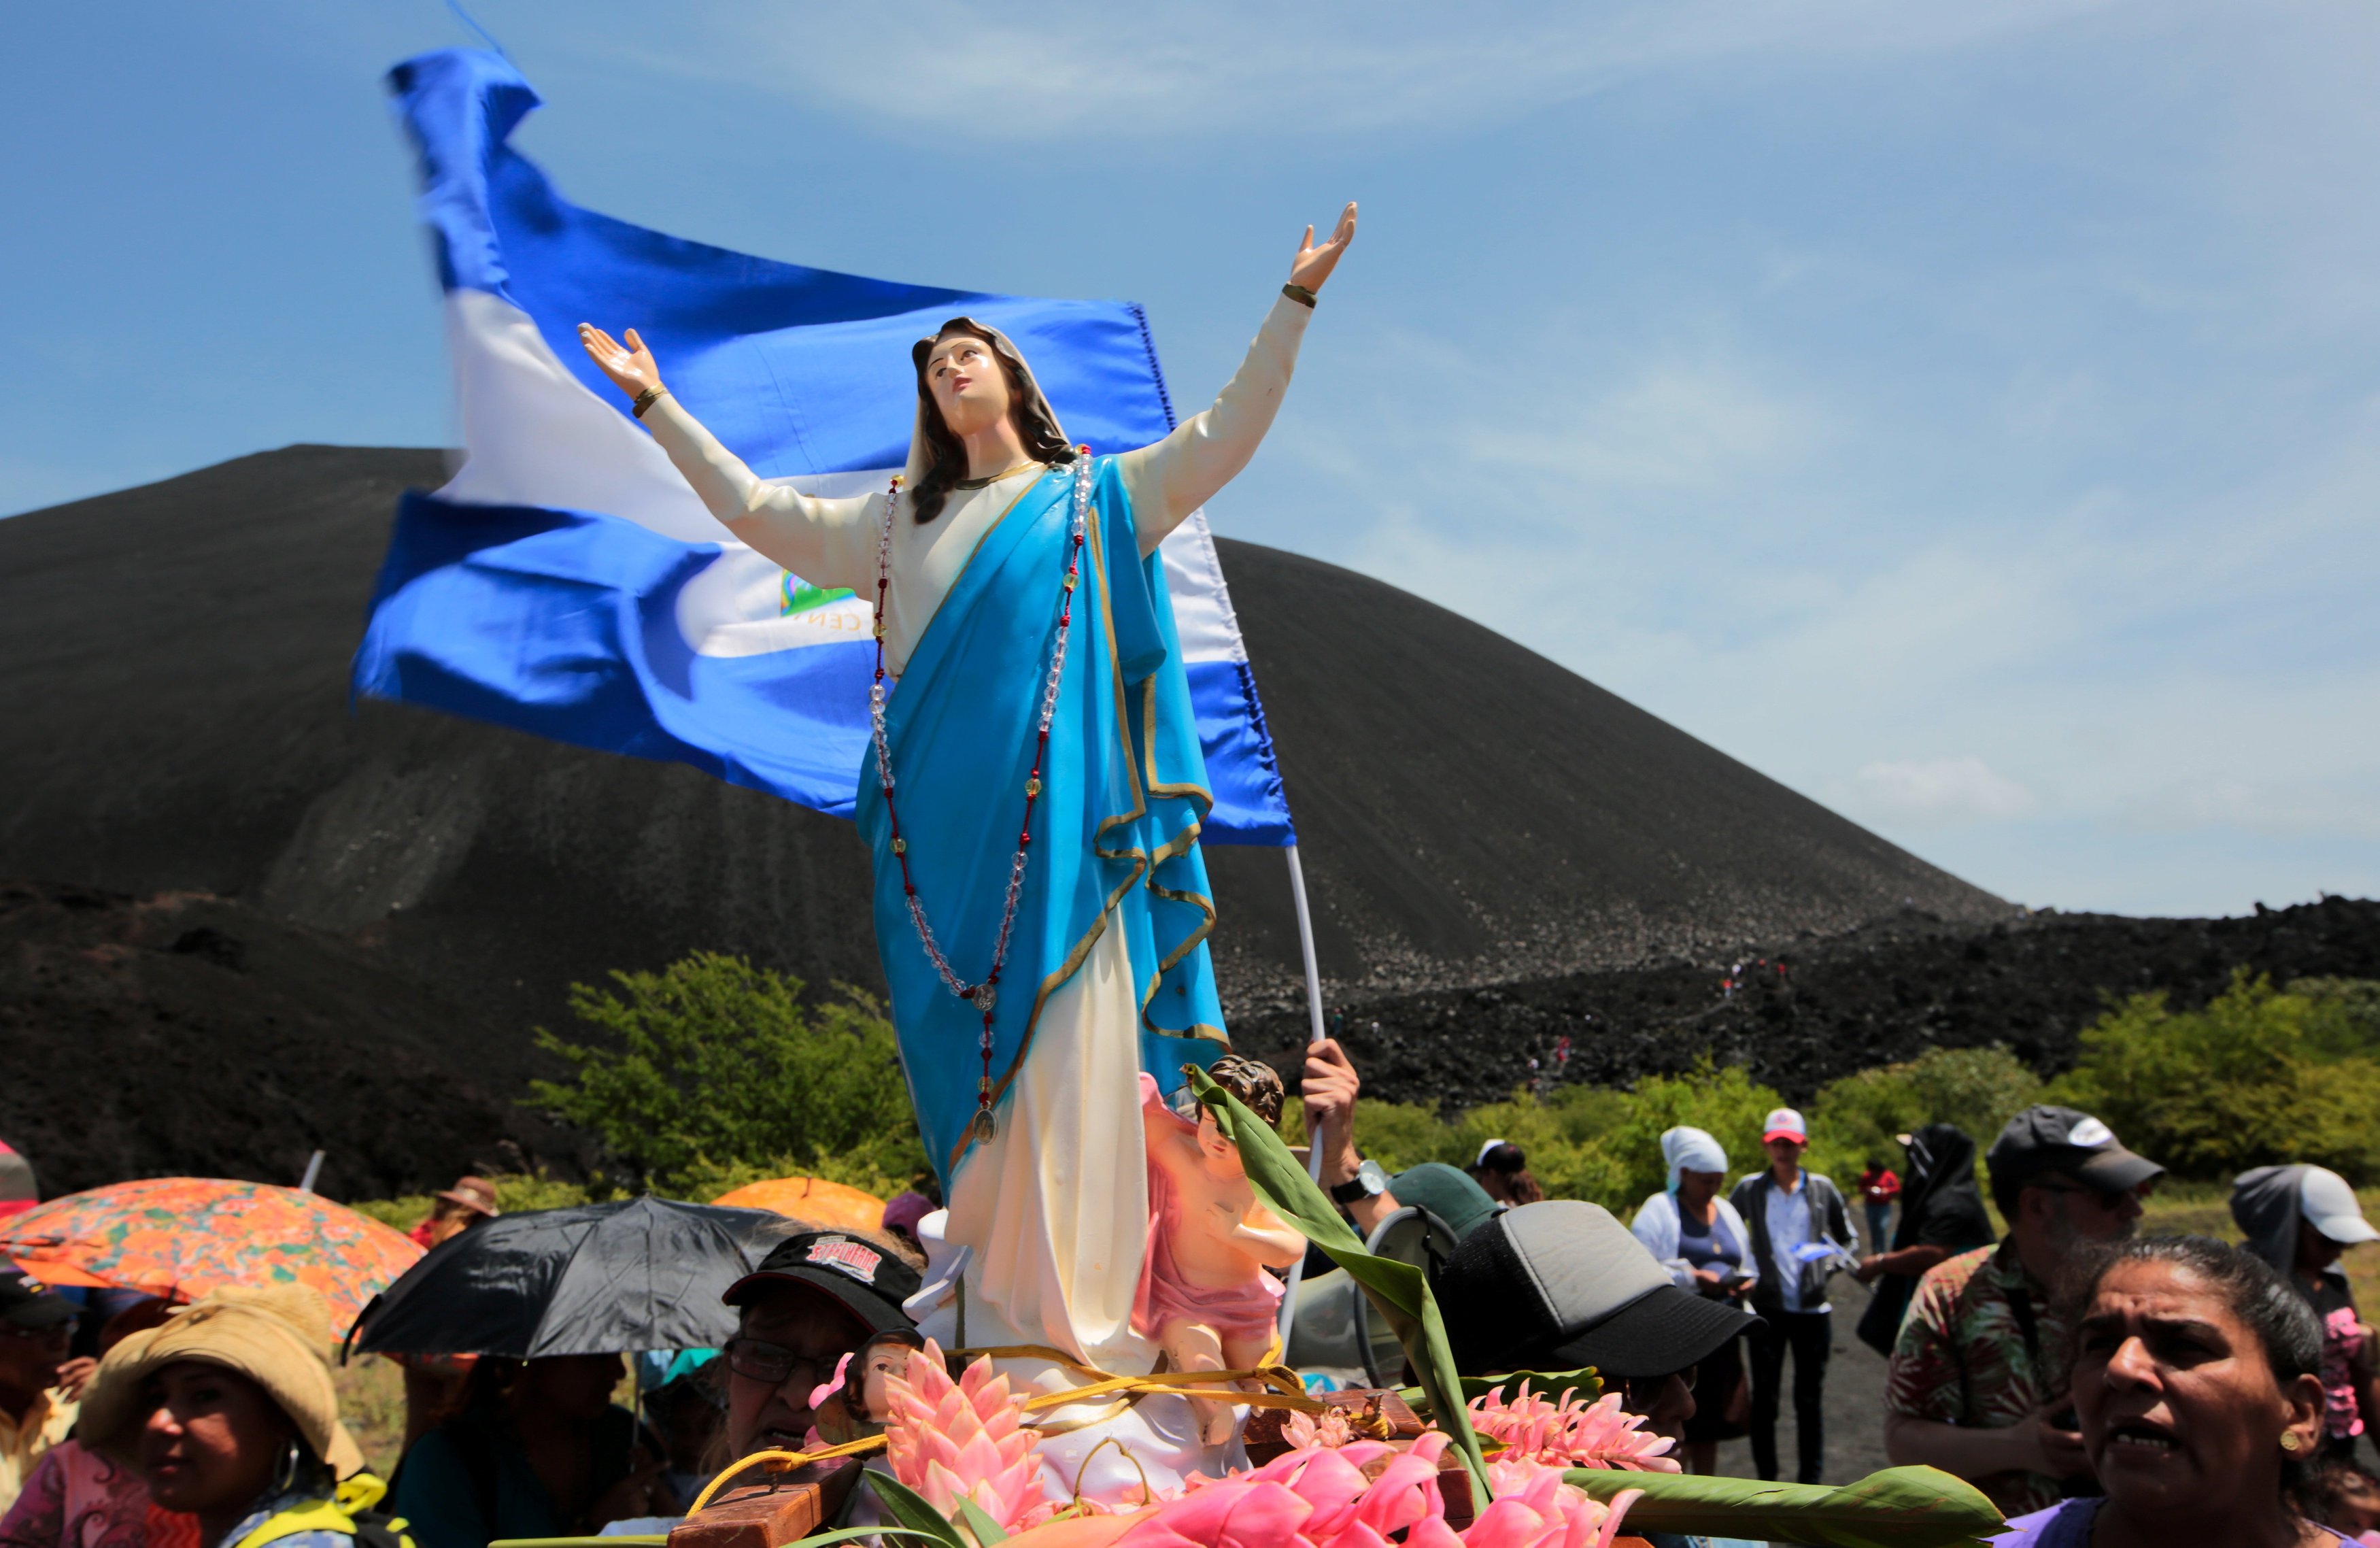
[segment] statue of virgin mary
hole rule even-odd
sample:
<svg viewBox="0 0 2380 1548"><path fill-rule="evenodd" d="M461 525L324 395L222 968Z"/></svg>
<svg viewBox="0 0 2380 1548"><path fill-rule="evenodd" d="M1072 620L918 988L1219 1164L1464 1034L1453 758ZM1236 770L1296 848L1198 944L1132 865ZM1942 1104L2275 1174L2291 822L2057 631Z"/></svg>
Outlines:
<svg viewBox="0 0 2380 1548"><path fill-rule="evenodd" d="M1278 410L1317 295L1355 231L1353 203L1320 246L1308 227L1289 277L1239 370L1214 404L1155 445L1106 457L1072 445L1026 360L998 329L958 316L915 347L917 406L908 467L892 489L860 498L818 498L759 479L668 391L643 341L581 325L582 342L710 511L735 536L805 581L876 600L879 650L876 750L856 776L858 823L872 853L876 932L906 1079L950 1210L943 1238L962 1262L965 1344L1046 1346L1093 1368L1126 1373L1149 1370L1154 1350L1131 1325L1149 1215L1137 1080L1144 1068L1171 1089L1184 1063L1207 1064L1227 1048L1206 939L1215 920L1197 839L1210 800L1158 544L1248 463Z"/></svg>

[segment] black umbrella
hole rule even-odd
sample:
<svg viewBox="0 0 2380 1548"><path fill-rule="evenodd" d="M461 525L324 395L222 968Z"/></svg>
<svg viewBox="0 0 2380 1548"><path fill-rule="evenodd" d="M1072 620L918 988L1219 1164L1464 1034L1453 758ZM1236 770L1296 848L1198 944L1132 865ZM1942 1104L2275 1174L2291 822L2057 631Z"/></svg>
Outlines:
<svg viewBox="0 0 2380 1548"><path fill-rule="evenodd" d="M360 1351L421 1354L472 1353L523 1358L722 1346L735 1333L735 1314L720 1298L795 1226L772 1212L679 1202L648 1195L635 1200L508 1214L484 1221L430 1250L359 1315L356 1346Z"/></svg>

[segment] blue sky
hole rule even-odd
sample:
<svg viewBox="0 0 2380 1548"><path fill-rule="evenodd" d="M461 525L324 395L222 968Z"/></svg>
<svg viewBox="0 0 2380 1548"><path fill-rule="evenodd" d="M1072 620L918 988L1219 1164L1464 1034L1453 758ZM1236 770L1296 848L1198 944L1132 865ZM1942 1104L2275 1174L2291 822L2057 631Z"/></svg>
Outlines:
<svg viewBox="0 0 2380 1548"><path fill-rule="evenodd" d="M548 98L520 140L577 201L646 225L784 260L963 287L1143 300L1179 401L1199 404L1227 377L1281 277L1300 226L1362 199L1363 234L1316 319L1291 401L1260 459L1212 510L1219 530L1350 565L1481 620L1977 884L2034 906L2193 914L2380 889L2380 13L2369 5L1795 0L1541 6L1384 3L836 6L484 0L474 8ZM30 509L295 441L430 445L452 439L440 311L378 76L406 54L472 40L436 0L260 0L220 7L88 1L13 17L6 78L18 149L0 162L0 273L12 297L8 415L0 421L0 511Z"/></svg>

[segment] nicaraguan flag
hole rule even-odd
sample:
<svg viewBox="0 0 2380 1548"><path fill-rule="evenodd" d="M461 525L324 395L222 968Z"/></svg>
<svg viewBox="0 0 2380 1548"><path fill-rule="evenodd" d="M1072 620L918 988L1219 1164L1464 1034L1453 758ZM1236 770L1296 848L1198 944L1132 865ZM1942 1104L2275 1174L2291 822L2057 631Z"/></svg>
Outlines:
<svg viewBox="0 0 2380 1548"><path fill-rule="evenodd" d="M437 248L467 460L443 490L404 496L355 671L356 689L611 751L680 761L835 815L850 816L868 737L870 607L849 591L815 589L728 537L582 353L576 323L635 324L666 364L673 387L757 473L829 495L879 488L905 460L916 398L908 347L956 311L995 323L1018 342L1072 437L1107 454L1160 440L1174 421L1144 314L1136 305L1007 297L893 283L769 262L633 226L570 205L507 139L540 99L509 63L492 53L450 49L400 64L389 79L422 162L422 210ZM1203 512L1162 544L1214 804L1204 835L1211 841L1288 846L1294 836L1249 665Z"/></svg>

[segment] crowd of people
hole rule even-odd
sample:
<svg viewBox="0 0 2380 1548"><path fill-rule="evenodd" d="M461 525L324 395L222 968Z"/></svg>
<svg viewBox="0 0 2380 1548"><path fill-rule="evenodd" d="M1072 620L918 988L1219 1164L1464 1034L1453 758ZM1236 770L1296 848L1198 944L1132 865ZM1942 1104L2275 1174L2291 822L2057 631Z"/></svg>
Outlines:
<svg viewBox="0 0 2380 1548"><path fill-rule="evenodd" d="M1335 1040L1311 1049L1301 1091L1325 1189L1362 1235L1413 1207L1428 1212L1455 1243L1432 1277L1457 1367L1466 1376L1593 1369L1696 1473L1716 1471L1720 1443L1745 1437L1760 1477L1779 1476L1779 1428L1790 1363L1798 1481L1826 1480L1825 1383L1835 1338L1829 1285L1845 1274L1869 1288L1856 1335L1888 1359L1879 1429L1893 1463L1929 1465L1973 1482L2009 1518L2009 1548L2380 1541L2380 1483L2357 1457L2374 1408L2380 1349L2339 1268L2343 1250L2378 1237L2344 1179L2315 1165L2266 1165L2238 1177L2230 1204L2245 1244L2139 1235L2143 1200L2165 1173L2086 1113L2043 1104L2010 1119L1983 1158L2002 1231L1984 1204L1974 1139L1947 1120L1901 1135L1897 1167L1871 1157L1851 1202L1830 1178L1803 1167L1809 1125L1791 1108L1767 1115L1762 1167L1738 1176L1717 1138L1684 1126L1659 1136L1667 1181L1623 1224L1598 1204L1544 1197L1518 1146L1491 1140L1466 1169L1434 1163L1389 1175L1357 1143L1360 1077ZM149 1297L93 1294L80 1306L25 1275L0 1274L0 1548L462 1548L674 1518L734 1458L817 1444L823 1412L873 1348L923 1344L905 1306L922 1287L916 1233L932 1201L898 1198L877 1231L791 1231L724 1294L735 1328L722 1348L640 1353L634 1410L614 1400L630 1368L620 1355L405 1357L405 1448L389 1481L372 1477L342 1420L333 1372L341 1334L313 1292L290 1286L221 1289L180 1308ZM493 1185L467 1176L437 1197L416 1238L431 1247L498 1216Z"/></svg>

